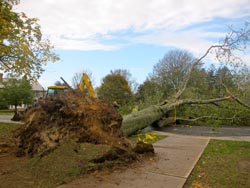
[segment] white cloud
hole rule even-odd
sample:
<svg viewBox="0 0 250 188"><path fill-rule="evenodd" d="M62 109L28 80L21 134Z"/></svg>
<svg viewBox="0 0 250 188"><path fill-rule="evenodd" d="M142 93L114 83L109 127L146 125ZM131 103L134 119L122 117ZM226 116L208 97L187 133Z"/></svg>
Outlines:
<svg viewBox="0 0 250 188"><path fill-rule="evenodd" d="M242 58L241 59L244 65L249 66L250 66L250 53L246 54L246 53L239 52L239 53L235 55L239 55L237 56ZM248 48L248 52L250 52L250 48Z"/></svg>
<svg viewBox="0 0 250 188"><path fill-rule="evenodd" d="M118 48L119 48L119 44L115 45L106 45L99 42L94 39L78 39L74 36L66 38L58 36L55 35L54 37L53 35L49 38L56 44L56 48L66 50L114 50Z"/></svg>
<svg viewBox="0 0 250 188"><path fill-rule="evenodd" d="M151 34L143 36L138 37L134 39L138 42L142 43L155 44L166 46L170 46L172 47L185 49L191 51L197 55L200 55L200 53L204 53L209 47L210 46L214 44L215 43L204 39L205 36L208 36L208 33L201 34L201 33L193 31L189 32L175 32L177 33L171 32L163 32L156 34ZM215 36L211 34L210 32L210 36ZM218 34L216 33L216 35L220 35Z"/></svg>
<svg viewBox="0 0 250 188"><path fill-rule="evenodd" d="M166 35L173 36L172 40L169 40L172 45L178 40L178 36L175 36L172 32L190 25L213 19L215 17L223 17L227 18L245 15L250 13L249 0L198 0L187 1L181 0L173 0L169 1L165 0L124 0L120 1L114 0L63 0L59 1L53 0L41 0L37 1L31 0L23 0L17 7L18 10L26 12L29 17L39 17L44 34L49 37L56 48L63 49L98 50L111 50L119 48L118 44L110 45L106 45L95 39L96 34L106 35L112 32L117 32L131 28L136 32L142 32L152 30L160 30L169 31L162 36L169 39ZM193 36L192 40L188 37L180 44L185 47L187 43L192 41L207 43L205 39L201 39L197 36ZM183 35L183 39L186 37Z"/></svg>

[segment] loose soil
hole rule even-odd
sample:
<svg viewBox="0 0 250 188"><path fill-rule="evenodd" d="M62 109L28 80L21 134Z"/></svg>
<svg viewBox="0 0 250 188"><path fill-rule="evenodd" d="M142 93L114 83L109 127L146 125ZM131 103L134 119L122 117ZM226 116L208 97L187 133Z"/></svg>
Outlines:
<svg viewBox="0 0 250 188"><path fill-rule="evenodd" d="M8 137L0 138L0 183L0 187L26 188L33 187L54 187L71 181L80 175L94 171L98 171L102 169L111 168L115 166L123 166L139 160L144 153L155 153L152 144L144 144L142 141L135 145L128 139L124 137L120 129L122 121L122 117L112 105L98 99L88 97L77 91L71 91L45 101L41 102L38 107L29 109L24 116L24 123Z"/></svg>
<svg viewBox="0 0 250 188"><path fill-rule="evenodd" d="M26 164L28 159L26 158L18 158L13 154L1 154L0 157L0 188L25 188L23 187L31 188L35 187L31 176L28 175L26 171L23 170Z"/></svg>

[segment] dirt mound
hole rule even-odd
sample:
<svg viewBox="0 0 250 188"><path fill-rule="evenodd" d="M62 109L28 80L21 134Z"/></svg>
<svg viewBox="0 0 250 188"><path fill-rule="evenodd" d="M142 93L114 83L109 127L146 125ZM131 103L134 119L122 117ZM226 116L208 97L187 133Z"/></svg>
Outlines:
<svg viewBox="0 0 250 188"><path fill-rule="evenodd" d="M36 154L44 155L57 147L62 143L70 139L75 139L79 142L88 142L98 144L108 144L125 152L132 152L133 150L131 146L127 140L123 138L122 133L120 129L122 121L122 117L113 106L107 103L98 99L89 97L77 92L67 92L55 98L52 98L45 101L37 107L28 110L24 118L25 125L17 130L15 134L16 142L19 148L16 156L21 156L26 154L32 156Z"/></svg>

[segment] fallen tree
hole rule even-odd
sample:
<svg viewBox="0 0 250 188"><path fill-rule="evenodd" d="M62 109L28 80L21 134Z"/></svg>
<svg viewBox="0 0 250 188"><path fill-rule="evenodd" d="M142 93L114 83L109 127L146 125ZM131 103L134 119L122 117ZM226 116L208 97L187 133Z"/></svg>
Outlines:
<svg viewBox="0 0 250 188"><path fill-rule="evenodd" d="M150 125L160 124L158 122L165 118L165 124L175 123L178 119L183 121L196 121L202 118L198 117L191 119L184 118L180 117L177 119L176 117L170 117L170 114L175 110L183 106L188 105L209 104L214 105L218 105L218 103L225 101L234 101L248 110L250 109L249 105L245 103L233 94L221 80L221 85L225 88L226 96L222 96L218 98L214 98L205 100L189 99L183 99L181 98L187 87L189 80L190 82L191 75L196 67L201 64L203 59L209 54L215 51L216 52L216 56L219 61L226 60L228 64L237 64L241 63L241 59L233 55L233 51L244 51L247 45L250 41L249 35L250 35L249 23L246 23L245 27L241 30L237 31L233 30L226 36L222 44L214 45L208 48L208 50L199 58L194 61L191 66L189 72L188 72L181 88L171 97L169 99L158 105L151 106L147 108L137 112L124 116L122 126L121 128L124 134L128 136L133 134L139 130L143 129ZM203 116L203 119L207 119L209 118ZM232 117L228 117L228 119L232 119Z"/></svg>
<svg viewBox="0 0 250 188"><path fill-rule="evenodd" d="M144 109L122 117L118 114L115 108L108 104L98 99L85 97L82 93L72 91L60 96L54 100L48 100L37 109L34 109L27 113L27 118L24 126L16 133L17 143L19 150L18 155L28 154L31 155L39 153L43 154L52 150L68 139L76 138L78 142L86 142L106 144L112 145L118 153L130 153L133 155L133 148L123 136L128 136L144 128L157 122L166 117L168 118L173 111L185 105L196 105L209 104L216 105L224 101L234 101L248 109L250 107L229 91L225 85L226 95L221 97L203 100L195 99L181 99L186 89L192 73L194 70L208 54L214 50L217 50L217 57L219 58L227 56L227 60L232 58L232 50L237 49L241 41L244 45L249 38L245 39L245 35L249 35L249 30L233 35L235 31L227 37L222 45L215 45L210 47L203 56L193 62L185 79L182 86L175 95L164 101L158 105L154 105ZM175 116L172 120L177 121Z"/></svg>
<svg viewBox="0 0 250 188"><path fill-rule="evenodd" d="M123 133L127 136L134 134L135 132L155 123L160 120L164 117L169 116L167 115L175 109L183 105L194 104L213 104L217 102L221 102L226 100L230 100L232 99L231 95L226 97L206 100L194 100L188 99L178 100L173 102L169 102L158 105L152 106L143 110L136 112L135 112L124 117L121 129L122 129ZM171 119L175 119L176 122L176 118L173 118Z"/></svg>

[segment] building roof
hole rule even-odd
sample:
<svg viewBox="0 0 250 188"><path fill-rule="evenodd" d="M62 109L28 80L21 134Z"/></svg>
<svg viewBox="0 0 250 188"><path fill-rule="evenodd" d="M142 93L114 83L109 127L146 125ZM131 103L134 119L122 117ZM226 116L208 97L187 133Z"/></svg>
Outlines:
<svg viewBox="0 0 250 188"><path fill-rule="evenodd" d="M44 91L44 89L41 84L37 81L36 82L32 82L31 84L33 92L34 91Z"/></svg>
<svg viewBox="0 0 250 188"><path fill-rule="evenodd" d="M31 83L32 89L34 91L44 91L44 89L41 84L37 81ZM0 81L0 89L4 88L4 85L1 83L6 81L9 79L7 78L2 78L2 81Z"/></svg>

